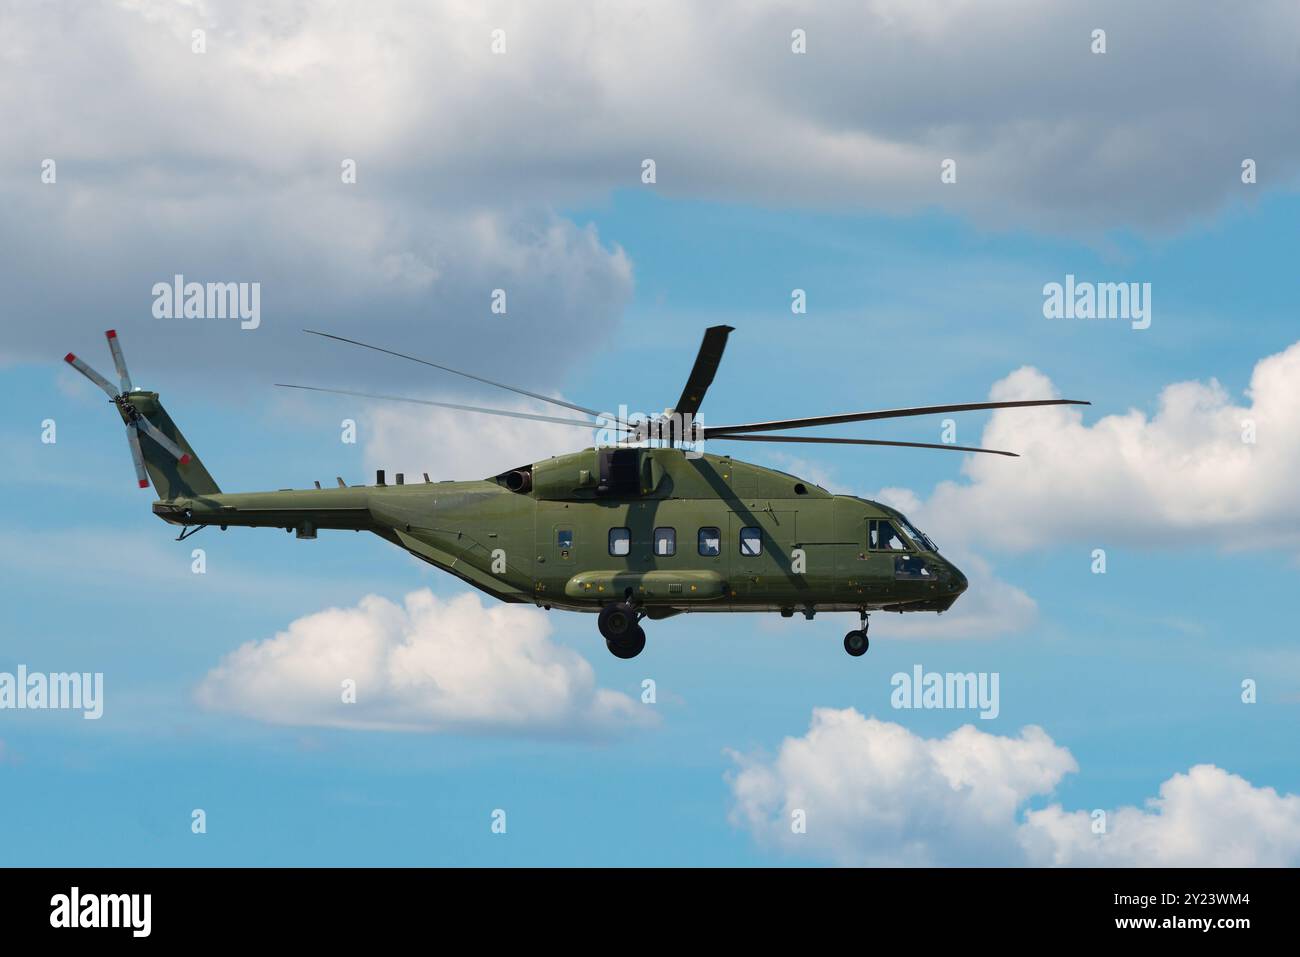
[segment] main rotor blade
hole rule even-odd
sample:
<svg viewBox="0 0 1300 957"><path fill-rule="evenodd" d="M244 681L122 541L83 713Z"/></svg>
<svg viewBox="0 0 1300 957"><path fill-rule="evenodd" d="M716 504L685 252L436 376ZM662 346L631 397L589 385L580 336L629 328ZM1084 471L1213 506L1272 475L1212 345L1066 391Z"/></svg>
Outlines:
<svg viewBox="0 0 1300 957"><path fill-rule="evenodd" d="M142 430L178 461L181 466L189 463L191 457L174 442L157 428L146 418L142 415L138 415L133 421L136 428Z"/></svg>
<svg viewBox="0 0 1300 957"><path fill-rule="evenodd" d="M461 404L399 396L376 394L347 390L291 384L275 383L276 387L313 391L389 401L394 401L425 405L470 412L516 418L549 423L578 426L593 430L600 428L599 424L579 420L465 405ZM622 431L631 431L625 426L614 424L609 427Z"/></svg>
<svg viewBox="0 0 1300 957"><path fill-rule="evenodd" d="M785 428L801 428L834 424L952 412L1060 405L1091 405L1089 401L1061 399L971 403L907 408L853 413L735 425L705 427L705 439L719 435L770 431Z"/></svg>
<svg viewBox="0 0 1300 957"><path fill-rule="evenodd" d="M68 353L65 357L65 361L99 387L112 399L116 399L118 393L107 380L74 354Z"/></svg>
<svg viewBox="0 0 1300 957"><path fill-rule="evenodd" d="M362 347L429 366L434 368L548 403L564 407L593 416L600 416L600 412L558 399L525 390L454 369L423 359L337 335L312 330L304 329L307 333Z"/></svg>
<svg viewBox="0 0 1300 957"><path fill-rule="evenodd" d="M111 329L105 333L119 378L121 385L121 392L126 393L132 391L133 386L127 369L116 331Z"/></svg>
<svg viewBox="0 0 1300 957"><path fill-rule="evenodd" d="M149 483L137 430L134 426L130 425L125 427L138 482L140 488L147 488Z"/></svg>
<svg viewBox="0 0 1300 957"><path fill-rule="evenodd" d="M940 444L879 440L821 437L773 435L730 435L725 434L708 436L708 441L725 440L760 442L776 442L822 444L841 444L919 448L996 454L1012 457L1019 457L1019 453L985 448Z"/></svg>
<svg viewBox="0 0 1300 957"><path fill-rule="evenodd" d="M716 374L732 327L724 325L707 328L682 394L673 411L679 414L694 414L698 412L704 397Z"/></svg>

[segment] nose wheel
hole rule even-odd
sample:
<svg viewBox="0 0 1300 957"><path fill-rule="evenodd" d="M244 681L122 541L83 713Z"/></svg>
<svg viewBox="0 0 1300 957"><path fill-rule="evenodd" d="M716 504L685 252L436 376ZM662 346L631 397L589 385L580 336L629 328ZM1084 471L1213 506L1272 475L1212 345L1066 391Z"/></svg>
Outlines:
<svg viewBox="0 0 1300 957"><path fill-rule="evenodd" d="M861 621L861 628L847 633L844 638L844 649L850 656L859 657L866 653L869 648L867 612L863 609L860 613Z"/></svg>

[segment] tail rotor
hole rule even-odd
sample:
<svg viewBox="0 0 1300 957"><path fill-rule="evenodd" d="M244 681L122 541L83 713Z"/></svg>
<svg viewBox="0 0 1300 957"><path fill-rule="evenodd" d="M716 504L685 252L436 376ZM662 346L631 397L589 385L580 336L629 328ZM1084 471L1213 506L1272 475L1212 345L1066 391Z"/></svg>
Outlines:
<svg viewBox="0 0 1300 957"><path fill-rule="evenodd" d="M182 466L189 464L191 456L175 442L154 425L132 402L132 394L138 391L133 387L117 335L116 330L107 330L106 336L120 383L120 391L114 388L110 382L76 355L68 353L64 360L102 390L117 407L126 425L127 438L140 488L147 488L150 482L140 441L140 432L144 433Z"/></svg>

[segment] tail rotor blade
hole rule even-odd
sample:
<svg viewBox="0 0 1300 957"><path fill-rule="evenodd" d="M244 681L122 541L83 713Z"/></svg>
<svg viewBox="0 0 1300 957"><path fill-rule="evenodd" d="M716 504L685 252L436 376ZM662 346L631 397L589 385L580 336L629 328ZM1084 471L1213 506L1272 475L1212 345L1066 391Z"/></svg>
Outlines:
<svg viewBox="0 0 1300 957"><path fill-rule="evenodd" d="M131 451L138 482L140 488L147 488L149 484L137 430L134 426L128 425L126 429L128 441Z"/></svg>
<svg viewBox="0 0 1300 957"><path fill-rule="evenodd" d="M186 465L190 460L190 456L141 414L135 420L136 427L146 433L166 451L179 461L179 465Z"/></svg>
<svg viewBox="0 0 1300 957"><path fill-rule="evenodd" d="M65 361L100 388L112 399L116 399L118 393L107 380L82 360L69 352L65 357Z"/></svg>
<svg viewBox="0 0 1300 957"><path fill-rule="evenodd" d="M110 329L105 333L119 378L122 392L126 393L132 391L133 386L127 369L119 341L115 330Z"/></svg>

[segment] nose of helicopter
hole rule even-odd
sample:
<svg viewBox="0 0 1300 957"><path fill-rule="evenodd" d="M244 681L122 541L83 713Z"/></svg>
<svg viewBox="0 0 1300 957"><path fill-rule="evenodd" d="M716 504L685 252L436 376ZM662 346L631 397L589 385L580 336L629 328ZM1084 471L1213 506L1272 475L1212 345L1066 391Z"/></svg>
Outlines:
<svg viewBox="0 0 1300 957"><path fill-rule="evenodd" d="M949 562L949 582L950 594L955 597L965 592L968 586L968 581L965 575L954 565Z"/></svg>

